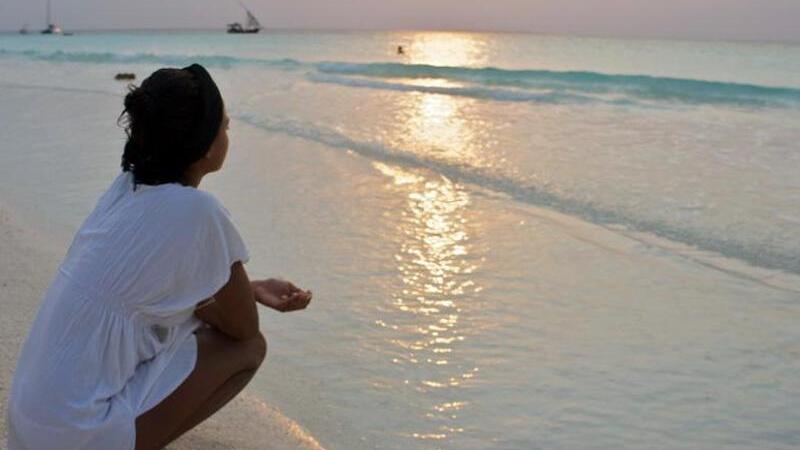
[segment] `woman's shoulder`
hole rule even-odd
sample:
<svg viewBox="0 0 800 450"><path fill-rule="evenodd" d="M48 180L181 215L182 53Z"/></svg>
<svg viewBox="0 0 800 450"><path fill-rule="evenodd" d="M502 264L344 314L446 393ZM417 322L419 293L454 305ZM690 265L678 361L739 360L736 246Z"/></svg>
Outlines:
<svg viewBox="0 0 800 450"><path fill-rule="evenodd" d="M228 211L214 194L197 188L180 186L172 189L165 189L153 197L154 203L146 209L159 212L152 217L158 217L159 227L175 229L179 232L189 232L193 230L203 230L220 222L229 220L230 215Z"/></svg>
<svg viewBox="0 0 800 450"><path fill-rule="evenodd" d="M216 196L210 192L191 186L187 186L177 183L172 183L157 185L137 185L134 191L133 186L133 181L130 173L124 173L118 181L129 194L130 203L135 206L128 212L135 213L158 211L157 216L164 221L180 224L188 220L194 220L208 218L212 218L221 214L228 215L227 210Z"/></svg>
<svg viewBox="0 0 800 450"><path fill-rule="evenodd" d="M213 193L193 187L184 187L180 191L177 201L182 209L203 215L211 215L225 210L225 208L219 199Z"/></svg>

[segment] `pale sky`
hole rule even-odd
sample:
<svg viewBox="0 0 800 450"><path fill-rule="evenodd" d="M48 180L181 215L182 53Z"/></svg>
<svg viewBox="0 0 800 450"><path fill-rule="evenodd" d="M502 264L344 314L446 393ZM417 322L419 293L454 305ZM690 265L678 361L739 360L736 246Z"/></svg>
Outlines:
<svg viewBox="0 0 800 450"><path fill-rule="evenodd" d="M402 0L244 0L265 26L272 28L311 29L450 29L516 31L628 37L657 37L699 39L776 40L800 42L800 0ZM66 30L166 28L224 28L226 22L243 20L243 13L234 0L52 0L55 21ZM0 30L17 30L27 22L33 30L44 26L46 0L0 0Z"/></svg>

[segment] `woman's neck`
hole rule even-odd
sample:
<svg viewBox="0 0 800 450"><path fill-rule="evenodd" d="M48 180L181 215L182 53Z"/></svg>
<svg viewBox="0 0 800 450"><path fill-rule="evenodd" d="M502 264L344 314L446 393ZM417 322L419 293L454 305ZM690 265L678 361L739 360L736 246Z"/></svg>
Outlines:
<svg viewBox="0 0 800 450"><path fill-rule="evenodd" d="M198 188L201 181L204 175L196 172L192 170L187 170L184 174L182 181L183 186L190 186L196 188Z"/></svg>

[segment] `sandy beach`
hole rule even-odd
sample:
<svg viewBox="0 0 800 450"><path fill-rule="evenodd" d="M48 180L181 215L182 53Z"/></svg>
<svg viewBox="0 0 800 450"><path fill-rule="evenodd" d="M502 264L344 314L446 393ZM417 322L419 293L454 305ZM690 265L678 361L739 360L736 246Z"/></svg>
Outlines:
<svg viewBox="0 0 800 450"><path fill-rule="evenodd" d="M18 353L36 313L39 302L56 271L66 250L66 244L33 229L16 217L8 206L0 205L0 269L0 350L0 414L4 418L0 424L0 448L5 448L8 429L5 422L7 397L11 382ZM201 450L222 449L282 449L317 450L322 449L318 442L293 421L245 390L220 412L166 448L174 450L193 449Z"/></svg>

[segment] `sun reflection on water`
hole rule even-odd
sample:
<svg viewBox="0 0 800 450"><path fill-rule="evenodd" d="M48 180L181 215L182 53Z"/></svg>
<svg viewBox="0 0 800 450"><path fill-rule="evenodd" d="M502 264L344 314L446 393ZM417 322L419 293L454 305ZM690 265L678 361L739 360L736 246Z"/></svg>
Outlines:
<svg viewBox="0 0 800 450"><path fill-rule="evenodd" d="M405 54L406 62L412 64L418 64L444 66L476 67L485 65L488 60L487 42L484 36L475 34L452 32L423 32L415 33L407 39Z"/></svg>
<svg viewBox="0 0 800 450"><path fill-rule="evenodd" d="M387 212L395 219L397 250L394 256L400 288L389 298L388 313L375 324L386 329L391 350L389 358L401 374L399 380L402 386L425 394L421 414L427 421L427 429L405 430L412 439L444 441L465 430L459 415L471 405L465 386L475 382L480 370L467 355L466 345L474 334L475 315L481 289L474 275L481 261L471 241L475 232L474 224L470 224L472 198L465 187L441 175L375 162L374 167L391 180L389 188L405 198L405 207L400 211ZM484 161L486 146L492 144L485 125L474 112L476 100L432 93L410 92L398 99L393 126L383 137L392 148L403 148L428 160L485 168L491 166L491 161ZM486 43L479 36L462 33L415 33L407 43L406 63L446 66L480 66L486 63ZM443 80L419 78L403 82L428 86L449 87L454 83Z"/></svg>
<svg viewBox="0 0 800 450"><path fill-rule="evenodd" d="M475 103L473 99L456 98L446 95L423 93L409 93L403 100L394 117L398 124L396 132L388 137L388 144L394 148L404 148L426 157L456 165L469 165L473 167L491 167L492 161L487 159L488 152L481 146L489 140L483 121L469 117L469 108Z"/></svg>
<svg viewBox="0 0 800 450"><path fill-rule="evenodd" d="M431 423L432 429L410 433L416 439L446 439L450 434L462 432L463 428L452 422L458 419L458 411L470 403L460 396L459 387L478 373L478 369L465 361L458 353L459 345L467 339L462 320L468 305L461 304L477 289L471 275L477 268L477 262L471 257L466 214L471 201L469 194L459 185L443 177L429 179L398 167L375 162L374 167L393 180L393 184L407 195L407 209L399 214L397 229L400 239L400 247L395 255L398 272L403 288L391 297L392 307L404 314L391 316L396 323L379 320L377 325L397 331L390 342L401 351L395 352L391 362L406 368L406 384L430 397L431 401L424 413Z"/></svg>

